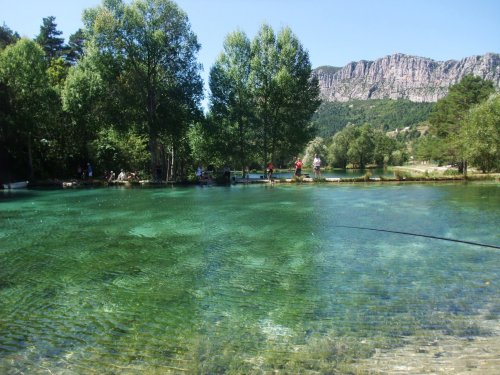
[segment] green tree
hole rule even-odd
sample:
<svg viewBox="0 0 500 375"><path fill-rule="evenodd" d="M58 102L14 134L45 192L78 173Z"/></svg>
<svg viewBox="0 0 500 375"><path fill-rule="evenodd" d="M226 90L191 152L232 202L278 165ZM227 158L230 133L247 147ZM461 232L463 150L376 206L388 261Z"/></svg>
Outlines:
<svg viewBox="0 0 500 375"><path fill-rule="evenodd" d="M484 172L488 172L494 170L500 170L500 95L495 94L488 100L471 109L464 122L462 129L462 137L464 144L465 156L473 165L478 167Z"/></svg>
<svg viewBox="0 0 500 375"><path fill-rule="evenodd" d="M478 77L467 75L460 82L450 87L448 95L437 102L429 116L430 128L430 133L440 139L444 143L443 154L440 158L440 162L455 163L459 163L459 171L466 171L466 165L463 159L463 151L462 147L463 143L460 137L462 124L470 109L474 106L486 100L494 91L493 82Z"/></svg>
<svg viewBox="0 0 500 375"><path fill-rule="evenodd" d="M175 175L176 166L175 161L182 162L180 158L175 157L174 149L183 142L187 144L188 125L201 116L202 81L199 75L200 66L196 60L196 55L200 47L194 34L191 30L187 16L175 3L169 0L139 0L127 5L119 0L104 0L101 6L85 11L84 18L86 33L102 54L118 69L117 74L108 81L112 84L119 82L118 88L121 92L118 97L123 108L129 108L127 114L129 123L133 124L147 136L151 155L151 173L161 168L163 178L172 176L166 176L166 170L172 171L171 175Z"/></svg>
<svg viewBox="0 0 500 375"><path fill-rule="evenodd" d="M147 151L147 139L143 136L138 135L131 131L123 133L111 128L107 129L101 129L97 134L95 139L91 142L90 146L94 159L94 165L96 169L103 171L112 171L117 172L121 169L128 171L142 171L147 170L149 159L149 155Z"/></svg>
<svg viewBox="0 0 500 375"><path fill-rule="evenodd" d="M29 177L33 179L35 168L40 173L45 169L42 164L44 155L48 146L54 145L54 115L57 111L58 97L51 87L47 74L47 66L44 53L40 46L34 42L23 38L15 44L7 46L0 55L0 82L3 89L8 108L7 115L2 121L1 140L9 155L11 160L18 160L28 168L23 168Z"/></svg>
<svg viewBox="0 0 500 375"><path fill-rule="evenodd" d="M249 164L265 165L269 160L281 166L301 150L314 135L314 130L309 121L319 104L319 88L317 79L311 77L311 67L308 55L296 37L289 28L284 28L276 35L270 26L263 25L251 43L243 32L235 32L227 36L224 46L224 50L210 71L210 111L204 132L207 138L205 142L215 148L218 160L224 163L232 160L242 167Z"/></svg>
<svg viewBox="0 0 500 375"><path fill-rule="evenodd" d="M365 166L373 160L373 155L375 146L374 139L374 132L369 124L365 124L359 128L359 134L350 145L347 154L349 162L354 165L360 168L365 168Z"/></svg>
<svg viewBox="0 0 500 375"><path fill-rule="evenodd" d="M98 131L112 121L108 121L109 109L107 100L114 92L108 91L101 73L104 69L96 48L92 46L89 49L89 53L84 56L77 65L72 66L69 71L62 93L62 105L68 119L68 128L67 130L74 142L71 143L71 149L68 153L72 159L72 163L79 164L90 161L90 143L97 137Z"/></svg>
<svg viewBox="0 0 500 375"><path fill-rule="evenodd" d="M76 62L82 58L84 51L85 40L86 40L85 34L82 29L78 29L76 32L70 35L67 47L66 46L65 57L66 62L70 64L70 65L74 65Z"/></svg>
<svg viewBox="0 0 500 375"><path fill-rule="evenodd" d="M0 26L0 51L2 50L8 45L16 43L20 38L19 34L17 32L13 32L4 22L4 24Z"/></svg>
<svg viewBox="0 0 500 375"><path fill-rule="evenodd" d="M63 33L57 29L57 25L55 22L55 16L50 16L43 19L43 23L40 28L40 32L35 41L42 47L46 54L49 60L56 58L61 57L65 49L64 44L64 38L59 37Z"/></svg>
<svg viewBox="0 0 500 375"><path fill-rule="evenodd" d="M209 84L211 93L210 98L210 121L207 128L211 132L207 133L207 138L211 138L215 148L220 151L221 158L229 158L225 162L236 162L242 170L249 162L255 151L255 130L252 111L253 105L251 94L249 78L250 74L251 50L250 41L243 32L238 31L228 35L225 40L223 51L210 71Z"/></svg>
<svg viewBox="0 0 500 375"><path fill-rule="evenodd" d="M416 140L413 145L414 151L415 156L417 160L428 161L433 161L440 162L442 157L446 153L445 146L442 140L435 136L431 135L426 135Z"/></svg>
<svg viewBox="0 0 500 375"><path fill-rule="evenodd" d="M332 141L328 149L328 155L330 162L332 166L339 167L345 169L349 163L348 152L351 144L359 135L359 128L352 124L348 124L345 128L338 132L333 136Z"/></svg>
<svg viewBox="0 0 500 375"><path fill-rule="evenodd" d="M251 81L253 98L255 103L255 116L259 129L256 140L260 146L260 154L262 163L272 160L279 164L283 163L301 150L314 135L314 130L310 123L311 116L319 105L319 88L317 79L311 77L311 66L308 55L296 37L289 28L282 29L277 36L269 25L263 25L252 43Z"/></svg>
<svg viewBox="0 0 500 375"><path fill-rule="evenodd" d="M328 165L328 151L324 139L320 137L316 137L308 143L305 149L304 157L303 158L303 162L306 167L311 167L313 163L314 158L316 154L319 155L322 161L322 165Z"/></svg>
<svg viewBox="0 0 500 375"><path fill-rule="evenodd" d="M379 166L384 166L389 164L393 164L400 165L402 160L404 159L402 150L404 146L399 146L396 140L387 136L383 131L379 130L374 130L374 139L373 162ZM397 160L392 159L393 154L397 159ZM399 151L398 153L394 154L395 151Z"/></svg>

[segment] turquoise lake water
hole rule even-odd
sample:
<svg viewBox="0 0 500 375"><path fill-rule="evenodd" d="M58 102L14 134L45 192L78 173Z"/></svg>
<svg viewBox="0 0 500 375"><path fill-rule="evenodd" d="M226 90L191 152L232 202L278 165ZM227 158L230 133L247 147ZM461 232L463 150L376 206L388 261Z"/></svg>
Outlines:
<svg viewBox="0 0 500 375"><path fill-rule="evenodd" d="M301 373L346 368L356 359L369 357L376 348L391 348L418 336L448 335L465 338L492 334L469 322L479 314L498 321L500 314L500 250L444 240L344 227L351 226L407 232L500 246L500 185L492 183L452 184L355 184L343 185L313 184L239 185L227 187L196 187L68 190L0 192L0 373L100 374L105 373L259 373L275 371Z"/></svg>

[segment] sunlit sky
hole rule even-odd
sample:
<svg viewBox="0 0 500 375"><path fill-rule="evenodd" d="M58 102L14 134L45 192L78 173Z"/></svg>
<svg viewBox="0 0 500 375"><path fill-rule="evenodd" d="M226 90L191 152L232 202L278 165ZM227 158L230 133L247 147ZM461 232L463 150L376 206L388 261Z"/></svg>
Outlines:
<svg viewBox="0 0 500 375"><path fill-rule="evenodd" d="M209 70L222 50L224 38L227 34L236 30L244 31L251 40L264 22L271 25L276 32L284 26L290 27L308 51L313 68L323 65L343 66L352 61L377 59L397 52L430 58L440 61L453 59L459 60L465 57L491 52L500 53L500 0L289 0L176 0L177 4L187 13L192 27L202 47L198 57L204 68L203 77L206 83ZM0 21L21 35L33 38L38 34L43 17L55 16L58 28L66 39L82 25L81 16L83 10L100 4L101 0L0 0Z"/></svg>

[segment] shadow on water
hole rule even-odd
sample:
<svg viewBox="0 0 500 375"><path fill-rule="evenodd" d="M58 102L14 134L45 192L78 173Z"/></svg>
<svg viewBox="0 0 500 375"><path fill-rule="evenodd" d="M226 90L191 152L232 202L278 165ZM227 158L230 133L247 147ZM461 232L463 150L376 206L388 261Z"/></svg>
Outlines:
<svg viewBox="0 0 500 375"><path fill-rule="evenodd" d="M29 189L2 189L4 190L0 190L0 204L4 202L31 199L36 198L39 194L37 191Z"/></svg>

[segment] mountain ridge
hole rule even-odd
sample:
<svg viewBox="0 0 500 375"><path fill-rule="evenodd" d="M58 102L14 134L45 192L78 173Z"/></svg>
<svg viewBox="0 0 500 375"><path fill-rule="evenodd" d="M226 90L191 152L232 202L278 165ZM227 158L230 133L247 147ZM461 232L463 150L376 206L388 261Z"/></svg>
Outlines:
<svg viewBox="0 0 500 375"><path fill-rule="evenodd" d="M435 102L446 95L450 86L459 82L464 76L469 74L493 81L495 88L500 90L500 53L487 53L483 55L476 55L457 60L438 61L428 58L399 53L395 53L372 61L367 60L353 61L343 67L321 66L314 69L312 75L318 78L322 97L325 101L338 102L345 102L351 100L388 99L405 99L415 102Z"/></svg>

